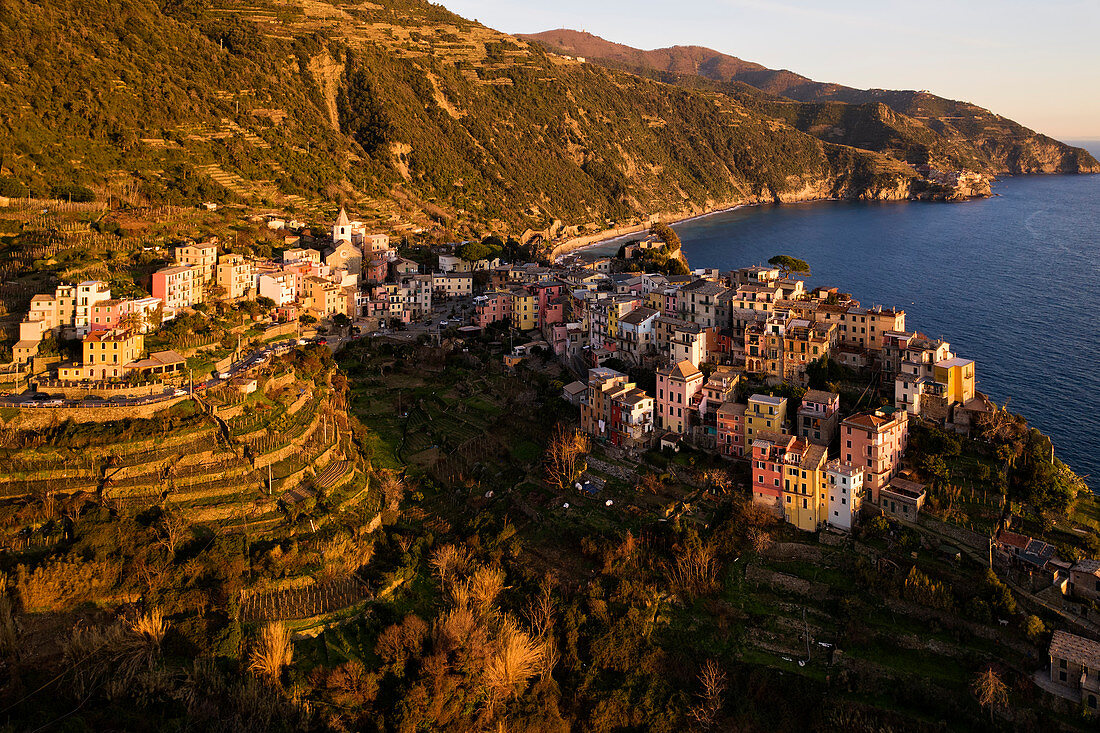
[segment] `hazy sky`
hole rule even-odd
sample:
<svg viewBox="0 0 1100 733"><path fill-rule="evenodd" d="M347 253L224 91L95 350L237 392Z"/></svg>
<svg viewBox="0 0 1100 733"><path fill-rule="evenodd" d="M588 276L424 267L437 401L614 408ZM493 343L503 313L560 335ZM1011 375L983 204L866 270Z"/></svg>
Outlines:
<svg viewBox="0 0 1100 733"><path fill-rule="evenodd" d="M926 89L941 96L970 101L1059 139L1100 138L1100 0L745 0L441 0L450 10L504 32L517 33L563 28L585 30L612 41L647 49L676 45L702 45L774 68L786 68L817 80L863 88Z"/></svg>

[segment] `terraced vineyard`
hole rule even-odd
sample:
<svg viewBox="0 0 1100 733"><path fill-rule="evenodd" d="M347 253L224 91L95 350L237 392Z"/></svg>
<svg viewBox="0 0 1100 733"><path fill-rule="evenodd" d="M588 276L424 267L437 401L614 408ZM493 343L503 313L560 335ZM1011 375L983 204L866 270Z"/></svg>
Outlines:
<svg viewBox="0 0 1100 733"><path fill-rule="evenodd" d="M345 400L330 384L330 373L306 380L282 363L257 374L262 387L241 405L239 414L222 427L210 413L211 406L197 401L180 402L151 420L136 420L90 426L59 425L46 436L19 429L18 418L6 425L12 436L0 458L9 469L0 476L0 543L10 548L34 543L20 518L35 517L31 534L56 532L56 521L74 502L91 501L134 516L152 507L170 508L188 523L216 533L273 531L286 522L285 500L292 492L313 498L321 491L342 502L344 495L361 494L371 467L358 449L344 412Z"/></svg>

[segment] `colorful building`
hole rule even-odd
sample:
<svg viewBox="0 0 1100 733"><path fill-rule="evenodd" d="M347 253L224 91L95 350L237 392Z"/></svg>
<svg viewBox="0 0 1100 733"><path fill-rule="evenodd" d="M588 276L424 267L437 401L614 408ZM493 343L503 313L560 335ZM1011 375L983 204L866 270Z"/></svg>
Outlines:
<svg viewBox="0 0 1100 733"><path fill-rule="evenodd" d="M58 378L65 380L81 380L104 381L122 378L126 373L126 366L140 358L144 344L144 337L139 333L135 333L122 329L114 329L87 334L82 341L82 351L83 359L81 365L69 364L61 365L58 369Z"/></svg>
<svg viewBox="0 0 1100 733"><path fill-rule="evenodd" d="M203 301L203 287L204 283L202 270L188 265L177 265L161 269L152 275L152 295L162 301L166 309L173 311L190 307L195 304Z"/></svg>
<svg viewBox="0 0 1100 733"><path fill-rule="evenodd" d="M745 418L746 404L734 402L725 402L718 408L716 416L717 440L717 447L721 454L730 457L742 457L746 455L745 444Z"/></svg>
<svg viewBox="0 0 1100 733"><path fill-rule="evenodd" d="M973 360L956 357L938 362L934 365L934 377L936 382L943 385L944 396L949 404L964 404L975 398L975 364Z"/></svg>
<svg viewBox="0 0 1100 733"><path fill-rule="evenodd" d="M511 321L513 314L513 296L511 292L505 291L495 291L473 298L474 312L473 323L483 329L493 323Z"/></svg>
<svg viewBox="0 0 1100 733"><path fill-rule="evenodd" d="M838 394L820 390L807 390L795 418L795 432L798 436L811 443L828 446L835 436L839 421L840 398Z"/></svg>
<svg viewBox="0 0 1100 733"><path fill-rule="evenodd" d="M872 412L854 415L844 420L840 427L840 460L845 465L862 468L864 472L864 487L869 490L872 503L879 504L879 492L897 475L907 442L908 428L908 415L907 411L891 408L883 408Z"/></svg>
<svg viewBox="0 0 1100 733"><path fill-rule="evenodd" d="M608 368L589 369L588 387L581 401L581 427L583 431L598 439L632 450L648 447L653 436L653 399L629 381L626 375Z"/></svg>
<svg viewBox="0 0 1100 733"><path fill-rule="evenodd" d="M745 423L745 450L748 451L757 433L763 431L782 433L786 431L787 409L787 399L782 397L760 394L754 394L748 400L744 417Z"/></svg>
<svg viewBox="0 0 1100 733"><path fill-rule="evenodd" d="M200 286L215 278L215 268L218 260L217 251L217 239L203 243L183 245L175 247L175 261L177 265L194 267L197 271L196 277Z"/></svg>
<svg viewBox="0 0 1100 733"><path fill-rule="evenodd" d="M657 380L656 419L657 427L678 434L685 434L691 426L692 398L702 389L704 378L702 372L689 361L684 360L667 367L658 370L656 374Z"/></svg>
<svg viewBox="0 0 1100 733"><path fill-rule="evenodd" d="M828 496L825 469L828 454L824 446L814 445L798 439L788 447L784 462L784 491L783 508L786 521L804 531L817 531L826 523L828 516Z"/></svg>
<svg viewBox="0 0 1100 733"><path fill-rule="evenodd" d="M222 256L217 263L215 279L217 285L224 289L224 297L230 300L235 300L246 297L252 288L254 281L252 264L240 254L228 254Z"/></svg>
<svg viewBox="0 0 1100 733"><path fill-rule="evenodd" d="M764 507L777 516L784 516L783 500L784 488L784 474L787 454L795 443L797 438L779 432L766 430L760 432L756 438L752 441L746 454L751 460L751 482L753 502Z"/></svg>

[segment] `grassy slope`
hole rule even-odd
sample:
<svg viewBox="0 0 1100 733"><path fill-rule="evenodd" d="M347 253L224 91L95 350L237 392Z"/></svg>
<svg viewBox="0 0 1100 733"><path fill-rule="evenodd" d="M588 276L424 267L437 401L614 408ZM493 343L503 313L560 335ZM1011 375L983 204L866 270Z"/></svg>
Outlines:
<svg viewBox="0 0 1100 733"><path fill-rule="evenodd" d="M474 228L496 220L514 230L546 228L554 219L580 224L782 194L814 187L822 195L859 195L872 180L858 171L887 172L896 182L907 173L884 158L824 144L723 94L677 88L598 67L561 63L539 50L425 3L395 0L372 5L344 2L222 3L194 12L174 3L168 13L149 0L101 1L48 0L33 12L15 2L0 6L0 45L11 60L2 71L3 174L31 193L44 194L59 181L103 188L107 181L136 180L148 198L190 202L222 198L305 206L310 200L397 197L449 224ZM363 115L334 103L343 89L379 110L380 142L345 135ZM281 125L252 112L268 108L286 113ZM355 67L367 70L354 86L346 87ZM377 218L390 219L394 207L377 206Z"/></svg>
<svg viewBox="0 0 1100 733"><path fill-rule="evenodd" d="M965 101L950 100L922 91L863 90L815 81L786 70L774 70L705 48L681 46L644 52L576 31L558 30L524 36L549 48L621 66L682 75L697 75L719 83L733 83L751 86L770 95L781 96L805 105L788 105L797 109L778 110L779 116L803 130L829 141L851 140L854 145L900 157L916 164L932 160L933 164L973 167L990 173L1100 172L1100 164L1083 149L1070 147ZM866 135L866 124L893 128L897 134ZM829 126L819 125L823 114L830 119Z"/></svg>

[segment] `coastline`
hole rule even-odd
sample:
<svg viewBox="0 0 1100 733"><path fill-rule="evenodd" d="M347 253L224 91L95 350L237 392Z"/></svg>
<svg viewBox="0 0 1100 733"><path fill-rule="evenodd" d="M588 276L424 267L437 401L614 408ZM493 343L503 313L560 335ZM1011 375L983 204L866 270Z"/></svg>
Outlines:
<svg viewBox="0 0 1100 733"><path fill-rule="evenodd" d="M572 238L555 246L552 251L550 259L555 263L560 262L566 255L578 253L586 249L629 237L649 230L650 224L639 224L634 226L602 231L595 234ZM757 201L748 203L739 203L710 210L699 213L695 213L666 220L659 216L654 219L672 226L747 207L760 205Z"/></svg>

